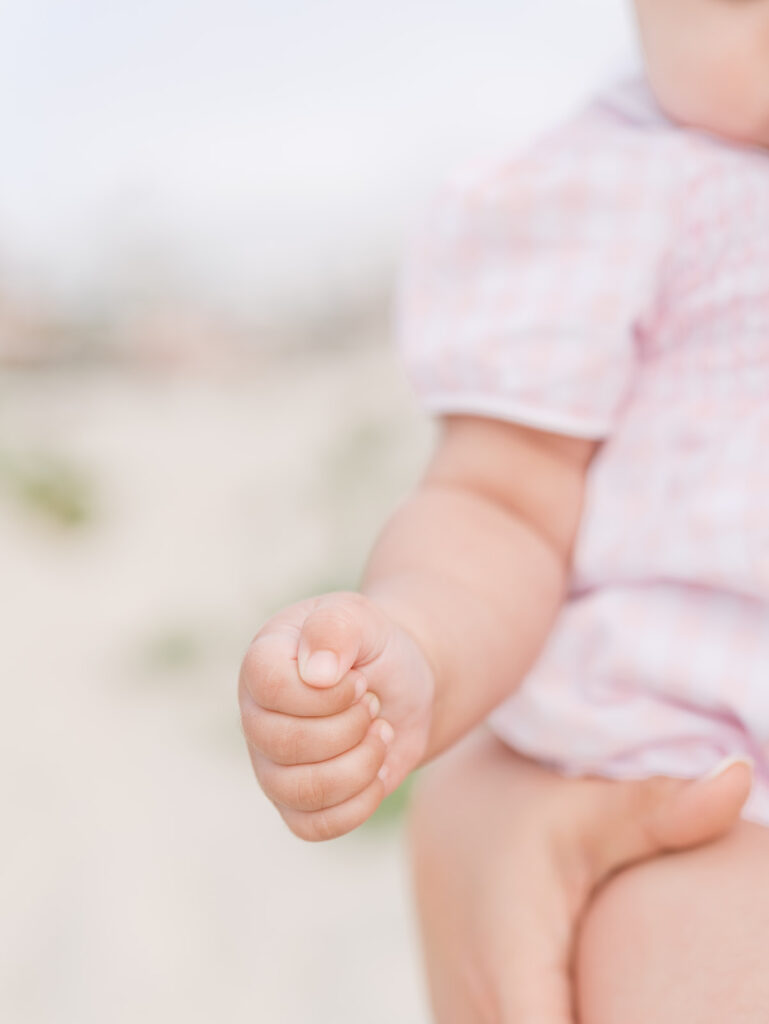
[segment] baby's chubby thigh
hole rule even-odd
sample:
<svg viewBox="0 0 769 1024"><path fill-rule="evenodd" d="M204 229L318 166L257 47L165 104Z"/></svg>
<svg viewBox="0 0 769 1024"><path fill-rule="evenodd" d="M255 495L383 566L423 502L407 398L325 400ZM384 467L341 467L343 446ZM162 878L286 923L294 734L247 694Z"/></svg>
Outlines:
<svg viewBox="0 0 769 1024"><path fill-rule="evenodd" d="M748 766L735 764L703 783L663 778L617 783L603 779L567 779L511 750L490 732L482 727L432 764L420 780L409 814L412 864L428 981L437 1024L514 1024L571 1024L574 940L582 912L601 883L626 864L719 837L734 825L751 783ZM585 959L588 1006L602 1006L589 985L612 984L595 955ZM599 920L592 948L588 931L584 952L599 948L606 927ZM621 1014L605 1018L606 1023L629 1024ZM622 913L610 926L622 930ZM594 1024L588 1015L580 1024Z"/></svg>
<svg viewBox="0 0 769 1024"><path fill-rule="evenodd" d="M724 1024L765 1024L769 1015L769 828L742 821L728 836L710 845L654 859L628 869L613 878L595 897L585 915L576 950L576 977L581 1024Z"/></svg>

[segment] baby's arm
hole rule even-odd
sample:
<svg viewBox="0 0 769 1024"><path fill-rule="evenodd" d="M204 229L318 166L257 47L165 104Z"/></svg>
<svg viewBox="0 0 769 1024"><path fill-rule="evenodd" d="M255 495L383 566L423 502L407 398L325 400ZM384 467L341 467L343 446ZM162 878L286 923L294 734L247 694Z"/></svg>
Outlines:
<svg viewBox="0 0 769 1024"><path fill-rule="evenodd" d="M421 483L391 518L371 554L360 593L337 592L299 602L272 617L259 631L244 659L240 683L241 716L254 768L261 785L293 831L307 839L329 839L358 826L408 773L465 734L517 686L540 649L563 598L571 549L579 519L585 473L594 445L485 418L458 416L445 419L439 444Z"/></svg>
<svg viewBox="0 0 769 1024"><path fill-rule="evenodd" d="M419 488L388 522L370 557L361 589L417 639L433 669L436 688L425 761L464 735L515 689L539 652L564 597L571 550L579 523L585 475L595 444L485 418L452 416L444 418L442 436Z"/></svg>

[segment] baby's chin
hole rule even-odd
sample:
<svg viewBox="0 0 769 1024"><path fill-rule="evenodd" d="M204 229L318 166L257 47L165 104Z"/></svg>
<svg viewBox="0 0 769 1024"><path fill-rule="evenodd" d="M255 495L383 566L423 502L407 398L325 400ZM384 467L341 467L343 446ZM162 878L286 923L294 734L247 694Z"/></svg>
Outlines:
<svg viewBox="0 0 769 1024"><path fill-rule="evenodd" d="M748 119L737 116L703 116L699 118L695 116L691 118L684 117L681 121L684 125L695 128L736 144L769 149L769 120L753 122Z"/></svg>
<svg viewBox="0 0 769 1024"><path fill-rule="evenodd" d="M769 150L769 128L762 125L757 126L744 124L737 118L732 119L706 118L678 119L682 124L721 138L739 145L751 146Z"/></svg>
<svg viewBox="0 0 769 1024"><path fill-rule="evenodd" d="M691 127L739 144L769 149L769 86L766 90L766 99L753 90L723 87L719 89L712 86L694 82L674 87L651 80L652 87L661 108L671 119L684 126Z"/></svg>

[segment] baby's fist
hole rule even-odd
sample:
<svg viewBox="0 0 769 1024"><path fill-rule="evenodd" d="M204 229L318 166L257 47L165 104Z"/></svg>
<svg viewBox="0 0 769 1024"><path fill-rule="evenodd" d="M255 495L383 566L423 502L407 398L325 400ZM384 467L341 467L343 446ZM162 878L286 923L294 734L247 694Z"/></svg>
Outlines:
<svg viewBox="0 0 769 1024"><path fill-rule="evenodd" d="M416 764L426 739L433 683L427 663L415 641L368 598L354 592L337 592L295 604L270 619L256 636L245 657L240 676L241 715L252 763L260 784L294 833L308 840L329 839L350 831L369 817L382 799ZM384 703L385 718L378 717Z"/></svg>

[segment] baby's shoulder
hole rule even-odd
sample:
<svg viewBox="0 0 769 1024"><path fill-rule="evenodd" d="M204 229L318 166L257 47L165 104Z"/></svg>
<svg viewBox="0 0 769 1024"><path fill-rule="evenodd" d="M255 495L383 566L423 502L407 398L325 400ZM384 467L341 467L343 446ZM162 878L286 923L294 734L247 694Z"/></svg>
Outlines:
<svg viewBox="0 0 769 1024"><path fill-rule="evenodd" d="M556 207L595 216L606 210L636 214L640 208L673 207L675 194L682 189L687 172L686 164L673 153L685 147L677 129L660 111L642 78L625 79L602 91L567 117L529 141L527 145L467 162L444 180L444 195L454 196L457 202L479 210L486 208L511 214Z"/></svg>
<svg viewBox="0 0 769 1024"><path fill-rule="evenodd" d="M567 236L570 225L589 225L591 234L603 225L622 231L632 225L665 237L674 247L681 234L699 233L706 224L720 223L721 238L731 233L769 236L769 152L738 145L674 123L659 107L644 77L625 78L598 93L583 107L521 148L463 165L445 180L442 192L445 209L454 209L458 223L468 216L480 222L518 227L535 222L539 231L551 227Z"/></svg>
<svg viewBox="0 0 769 1024"><path fill-rule="evenodd" d="M640 155L646 152L655 160L665 157L663 172L676 187L678 213L692 212L697 220L702 208L710 208L722 219L748 209L764 231L769 227L769 153L755 146L739 144L695 128L684 127L673 122L659 107L647 82L642 78L622 81L595 99L583 116L584 122L593 124L593 130L613 139L615 144L629 145Z"/></svg>
<svg viewBox="0 0 769 1024"><path fill-rule="evenodd" d="M711 240L732 243L747 239L762 239L766 248L769 244L769 152L709 136L690 133L686 167L686 188L683 206L683 219L690 229L700 235L711 235Z"/></svg>

